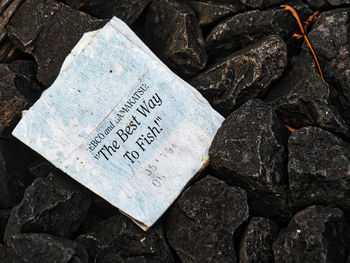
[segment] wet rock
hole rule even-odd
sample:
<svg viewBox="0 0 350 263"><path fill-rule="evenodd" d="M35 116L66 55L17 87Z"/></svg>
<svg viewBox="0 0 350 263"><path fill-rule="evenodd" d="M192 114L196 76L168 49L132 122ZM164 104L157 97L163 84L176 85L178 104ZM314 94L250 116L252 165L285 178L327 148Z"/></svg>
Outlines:
<svg viewBox="0 0 350 263"><path fill-rule="evenodd" d="M103 26L106 21L95 19L84 13L72 9L60 3L50 0L26 0L20 7L13 16L8 26L8 34L12 42L19 48L25 52L33 55L38 65L37 79L46 86L50 86L57 76L64 60L71 50L82 36L84 32L95 30Z"/></svg>
<svg viewBox="0 0 350 263"><path fill-rule="evenodd" d="M209 58L210 61L217 61L218 59L231 54L236 51L242 49L248 45L256 42L264 37L271 35L278 35L283 38L287 44L289 53L293 52L298 49L298 43L302 43L290 36L300 31L294 17L288 12L279 7L274 9L262 10L253 10L238 14L224 20L215 27L208 35L205 40ZM287 2L294 7L303 21L305 21L312 12L311 11L306 4L298 1ZM258 1L252 1L252 3L258 3Z"/></svg>
<svg viewBox="0 0 350 263"><path fill-rule="evenodd" d="M12 236L22 233L35 232L42 232L63 237L70 237L77 230L87 214L90 204L90 197L89 192L77 183L63 174L55 174L51 173L47 178L38 178L26 189L23 200L16 206L12 210L5 232L5 243Z"/></svg>
<svg viewBox="0 0 350 263"><path fill-rule="evenodd" d="M10 215L11 209L3 209L1 210L0 211L0 246L1 248L1 243L3 243L3 238L6 225L8 221Z"/></svg>
<svg viewBox="0 0 350 263"><path fill-rule="evenodd" d="M197 15L200 26L204 27L213 25L224 18L228 16L233 15L244 10L245 9L244 5L240 4L237 0L237 3L233 3L226 1L205 1L188 1L187 3L196 14Z"/></svg>
<svg viewBox="0 0 350 263"><path fill-rule="evenodd" d="M21 117L22 111L28 107L28 103L24 96L20 94L16 88L5 83L0 81L0 117L1 115L0 122L0 137L7 137L14 127L17 124Z"/></svg>
<svg viewBox="0 0 350 263"><path fill-rule="evenodd" d="M230 187L225 183L211 176L207 176L185 191L175 203L169 212L167 217L166 228L166 234L169 244L176 252L182 262L236 262L236 254L233 242L233 235L243 222L247 220L249 215L246 192L238 187Z"/></svg>
<svg viewBox="0 0 350 263"><path fill-rule="evenodd" d="M193 11L189 8L185 2L170 0L156 0L152 2L148 12L146 20L147 38L151 47L158 56L176 73L181 76L186 78L191 76L203 69L205 67L207 57L201 31L196 17Z"/></svg>
<svg viewBox="0 0 350 263"><path fill-rule="evenodd" d="M348 124L350 124L350 44L348 30L350 23L350 8L344 9L337 9L330 11L321 13L319 17L314 24L311 31L309 32L308 37L320 61L321 67L323 71L325 79L332 87L334 91L333 104L336 105ZM304 44L303 46L303 53L300 55L311 56L310 52Z"/></svg>
<svg viewBox="0 0 350 263"><path fill-rule="evenodd" d="M8 239L5 249L6 251L2 263L26 262L37 263L41 262L52 263L68 263L72 262L77 263L88 263L88 256L86 250L80 245L74 241L61 238L46 234L19 234Z"/></svg>
<svg viewBox="0 0 350 263"><path fill-rule="evenodd" d="M79 9L97 18L106 19L110 19L115 16L122 20L126 23L130 25L135 22L140 15L149 4L152 0L124 0L118 1L92 0L66 0L65 2L70 6L75 9Z"/></svg>
<svg viewBox="0 0 350 263"><path fill-rule="evenodd" d="M336 208L330 208L322 206L311 206L297 213L290 222L287 228L283 229L280 233L278 238L273 244L273 249L276 263L303 262L322 262L332 263L345 262L348 250L347 245L349 241L349 228L344 219L342 211Z"/></svg>
<svg viewBox="0 0 350 263"><path fill-rule="evenodd" d="M174 262L174 259L169 248L166 243L162 228L158 225L152 227L149 231L145 232L124 215L119 214L101 222L88 233L78 237L77 241L85 246L89 254L89 262L103 263L122 262L134 263L159 262L169 263Z"/></svg>
<svg viewBox="0 0 350 263"><path fill-rule="evenodd" d="M350 129L338 111L333 105L331 92L332 88L318 74L315 67L314 60L309 56L299 56L293 59L291 65L286 74L280 79L276 83L269 91L266 96L266 102L271 104L279 118L285 123L295 128L299 128L307 126L318 126L322 128L344 136L350 136Z"/></svg>
<svg viewBox="0 0 350 263"><path fill-rule="evenodd" d="M306 127L295 132L291 135L288 143L289 151L289 161L288 165L289 181L289 185L291 192L291 196L294 202L294 206L301 208L313 204L317 204L334 205L350 211L350 176L349 172L350 168L350 145L332 134L319 128L313 127Z"/></svg>
<svg viewBox="0 0 350 263"><path fill-rule="evenodd" d="M35 102L39 97L42 91L40 84L37 81L35 77L36 73L36 67L34 62L21 60L17 60L10 63L4 64L0 64L0 81L6 83L6 84L16 88L31 104Z"/></svg>
<svg viewBox="0 0 350 263"><path fill-rule="evenodd" d="M270 36L224 59L196 76L190 80L191 85L195 87L209 101L213 108L225 116L229 115L232 111L250 99L258 98L264 95L272 82L280 77L287 64L287 50L284 42L279 36Z"/></svg>
<svg viewBox="0 0 350 263"><path fill-rule="evenodd" d="M21 143L17 141L4 140L0 140L0 208L11 208L22 200L24 191L27 186L31 184L32 178L27 169L27 165L36 157L34 153L27 147Z"/></svg>
<svg viewBox="0 0 350 263"><path fill-rule="evenodd" d="M255 262L268 263L274 261L274 257L272 247L272 243L277 237L280 230L279 226L273 221L269 219L261 217L253 217L246 228L241 242L239 260L240 263L251 263Z"/></svg>
<svg viewBox="0 0 350 263"><path fill-rule="evenodd" d="M290 132L277 117L274 113L272 108L259 100L251 100L246 103L227 117L215 136L209 151L211 166L216 176L224 180L230 185L236 185L246 190L248 194L250 212L255 216L273 217L279 220L290 216L286 199L286 189L287 173L286 169L287 161L287 145L288 137Z"/></svg>

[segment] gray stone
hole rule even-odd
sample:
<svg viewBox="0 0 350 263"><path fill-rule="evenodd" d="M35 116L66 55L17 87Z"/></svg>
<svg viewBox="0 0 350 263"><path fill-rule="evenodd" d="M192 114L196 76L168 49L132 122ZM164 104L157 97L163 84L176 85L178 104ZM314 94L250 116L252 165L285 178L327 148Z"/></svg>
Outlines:
<svg viewBox="0 0 350 263"><path fill-rule="evenodd" d="M296 131L290 136L288 145L289 155L288 171L289 177L289 185L294 206L300 209L312 204L321 204L338 206L346 210L350 211L350 151L350 145L332 134L319 128L313 127L307 127Z"/></svg>
<svg viewBox="0 0 350 263"><path fill-rule="evenodd" d="M90 196L88 190L84 188L64 174L55 174L51 173L48 177L35 179L33 183L25 191L23 200L19 204L13 208L7 225L5 231L5 243L14 235L31 232L37 233L43 232L62 237L71 237L73 233L77 230L84 219L90 206Z"/></svg>
<svg viewBox="0 0 350 263"><path fill-rule="evenodd" d="M187 78L193 75L201 70L205 67L207 58L204 42L198 21L193 11L189 8L185 2L170 0L154 0L149 8L146 20L147 39L153 50L173 71L182 77Z"/></svg>
<svg viewBox="0 0 350 263"><path fill-rule="evenodd" d="M279 7L277 8L262 10L255 10L244 12L228 18L224 20L215 27L211 31L206 38L206 45L209 58L210 61L218 61L218 58L221 58L231 54L269 35L278 35L283 38L287 44L289 53L293 52L298 49L298 43L302 43L301 42L292 37L293 33L298 33L300 30L295 19L289 12ZM301 17L304 22L308 17L312 13L308 6L300 1L290 1L284 4L289 4L293 6Z"/></svg>
<svg viewBox="0 0 350 263"><path fill-rule="evenodd" d="M247 191L249 200L249 205L252 215L257 216L271 217L280 220L291 217L286 199L287 181L287 173L286 169L287 159L287 143L290 132L277 117L274 113L272 108L259 100L251 100L246 103L227 117L215 136L209 151L211 166L216 176L224 180L230 185L235 185L240 187Z"/></svg>
<svg viewBox="0 0 350 263"><path fill-rule="evenodd" d="M190 84L200 91L203 96L209 101L213 108L225 116L229 115L232 111L250 99L259 98L265 94L269 86L272 82L280 77L287 64L287 52L285 43L279 36L269 36L237 52L205 70L204 72L200 73L190 80Z"/></svg>
<svg viewBox="0 0 350 263"><path fill-rule="evenodd" d="M256 262L265 263L269 263L274 261L274 257L272 247L272 243L277 237L280 230L279 226L273 221L269 219L261 217L253 217L250 221L244 232L240 247L240 251L239 260L240 263L252 263Z"/></svg>
<svg viewBox="0 0 350 263"><path fill-rule="evenodd" d="M272 105L276 113L283 123L287 124L295 128L301 128L307 126L317 126L335 133L350 137L350 128L340 114L336 107L333 105L331 92L333 92L332 87L319 76L312 57L303 55L293 58L286 73L274 85L268 92L266 96L266 102Z"/></svg>
<svg viewBox="0 0 350 263"><path fill-rule="evenodd" d="M169 244L176 252L181 261L185 263L190 262L236 262L236 253L233 241L233 236L237 229L247 220L249 215L246 192L238 187L230 187L225 183L211 176L207 176L185 191L175 203L167 215L166 230L166 234Z"/></svg>
<svg viewBox="0 0 350 263"><path fill-rule="evenodd" d="M86 250L80 245L77 242L61 238L46 234L35 234L22 234L14 236L8 239L6 247L4 249L3 254L0 250L0 259L2 263L20 263L24 262L37 263L88 263L88 256ZM3 257L2 259L1 253Z"/></svg>
<svg viewBox="0 0 350 263"><path fill-rule="evenodd" d="M64 60L78 41L82 36L84 32L95 30L103 26L105 21L93 18L86 14L79 11L74 10L67 6L52 0L26 0L20 7L13 16L8 26L8 34L12 42L20 49L27 53L33 55L38 65L37 79L46 86L50 86L58 75L61 66Z"/></svg>
<svg viewBox="0 0 350 263"><path fill-rule="evenodd" d="M345 262L348 253L349 233L349 228L344 219L342 211L336 208L330 208L322 206L310 206L296 214L290 222L287 228L283 229L280 233L278 238L273 244L273 249L276 263L290 263L294 262L301 263L305 262L334 263Z"/></svg>
<svg viewBox="0 0 350 263"><path fill-rule="evenodd" d="M92 16L103 19L110 19L115 16L122 20L129 25L135 22L140 15L149 4L152 0L121 0L117 1L109 0L108 1L104 0L66 0L65 2L74 9L78 9L91 15Z"/></svg>
<svg viewBox="0 0 350 263"><path fill-rule="evenodd" d="M77 241L86 247L89 255L89 262L104 263L124 262L127 263L164 263L170 263L174 262L173 256L166 242L162 227L159 225L153 226L149 231L145 232L124 215L119 214L103 221L98 224L88 233L78 237Z"/></svg>

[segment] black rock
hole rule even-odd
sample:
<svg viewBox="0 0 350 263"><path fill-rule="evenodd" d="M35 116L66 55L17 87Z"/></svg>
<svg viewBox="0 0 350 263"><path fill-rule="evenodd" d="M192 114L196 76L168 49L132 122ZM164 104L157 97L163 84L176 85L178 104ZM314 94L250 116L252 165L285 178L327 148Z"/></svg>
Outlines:
<svg viewBox="0 0 350 263"><path fill-rule="evenodd" d="M3 253L0 250L0 259L2 263L20 263L24 262L37 263L88 263L88 256L86 250L80 245L77 242L57 237L47 234L38 234L34 233L32 234L24 234L16 235L8 239L6 247L5 246Z"/></svg>
<svg viewBox="0 0 350 263"><path fill-rule="evenodd" d="M50 86L57 76L64 60L78 41L82 36L84 32L95 30L103 26L106 21L95 19L84 13L74 10L67 6L52 0L26 0L14 14L8 26L8 34L12 42L20 49L27 53L33 55L38 65L37 79L46 86Z"/></svg>
<svg viewBox="0 0 350 263"><path fill-rule="evenodd" d="M256 262L265 263L269 263L274 261L274 257L272 247L272 243L277 237L280 230L279 226L273 221L269 219L261 217L253 217L246 228L241 243L240 248L239 263L249 263Z"/></svg>
<svg viewBox="0 0 350 263"><path fill-rule="evenodd" d="M237 262L233 240L233 236L235 232L249 216L246 192L238 187L230 187L225 183L211 176L207 176L185 191L175 203L169 212L167 217L166 228L166 235L170 245L176 252L182 262Z"/></svg>
<svg viewBox="0 0 350 263"><path fill-rule="evenodd" d="M348 0L307 0L307 4L311 7L317 9L329 9L335 6L339 6L343 5L350 4L350 1Z"/></svg>
<svg viewBox="0 0 350 263"><path fill-rule="evenodd" d="M253 100L246 103L227 117L215 136L209 151L211 166L216 176L224 180L230 185L238 186L247 191L249 200L249 207L252 215L257 216L272 217L278 219L288 218L290 216L286 201L287 179L287 143L290 132L277 117L274 113L272 108L259 100Z"/></svg>
<svg viewBox="0 0 350 263"><path fill-rule="evenodd" d="M103 218L104 219L117 215L119 212L118 208L112 205L101 197L96 194L93 193L91 197L91 204L90 211L95 214Z"/></svg>
<svg viewBox="0 0 350 263"><path fill-rule="evenodd" d="M237 52L192 78L190 82L210 103L216 110L225 116L229 115L232 111L250 99L259 98L264 95L271 83L280 77L287 64L287 52L285 43L279 36L270 36Z"/></svg>
<svg viewBox="0 0 350 263"><path fill-rule="evenodd" d="M12 210L5 232L5 243L12 236L22 233L35 232L35 233L42 232L63 237L71 237L73 233L77 230L84 219L90 206L90 196L88 191L70 178L63 174L55 174L51 173L48 177L35 179L33 183L25 191L23 200L16 206Z"/></svg>
<svg viewBox="0 0 350 263"><path fill-rule="evenodd" d="M172 0L154 0L149 8L146 20L147 36L147 40L154 51L174 72L181 76L186 78L191 76L203 69L205 67L207 58L204 43L198 21L193 11L189 8L185 2Z"/></svg>
<svg viewBox="0 0 350 263"><path fill-rule="evenodd" d="M29 173L27 169L28 164L36 158L36 154L23 144L17 141L7 140L0 140L0 208L11 208L22 200L24 191L26 187L32 183L32 177Z"/></svg>
<svg viewBox="0 0 350 263"><path fill-rule="evenodd" d="M129 219L123 215L119 214L101 222L97 225L87 234L79 236L77 241L85 246L89 255L89 262L104 263L124 262L133 263L159 262L170 263L174 262L173 256L165 240L163 230L160 225L153 226L149 231L145 232Z"/></svg>
<svg viewBox="0 0 350 263"><path fill-rule="evenodd" d="M294 205L299 209L312 204L321 204L338 206L346 210L350 211L350 176L349 172L350 164L350 145L332 134L319 128L313 127L306 127L295 132L290 136L288 145L289 151L289 161L288 165L289 181L289 186L291 191L291 195Z"/></svg>
<svg viewBox="0 0 350 263"><path fill-rule="evenodd" d="M29 105L27 101L22 94L20 94L16 88L5 83L0 81L0 117L1 115L0 122L0 137L7 137L14 127L17 124L21 117L22 111L26 109Z"/></svg>
<svg viewBox="0 0 350 263"><path fill-rule="evenodd" d="M349 18L350 14L350 8L344 9L337 9L330 11L321 13L308 35L308 37L320 61L321 67L323 71L325 79L332 87L334 96L333 97L334 102L332 103L337 107L347 123L350 124L350 43L350 38L348 32L350 26L350 22ZM303 53L300 55L311 56L305 43L303 46Z"/></svg>
<svg viewBox="0 0 350 263"><path fill-rule="evenodd" d="M102 0L65 0L66 3L73 8L78 9L87 13L95 17L103 19L110 19L115 16L122 20L129 25L135 22L140 15L149 4L153 0L121 0L117 1L109 0L110 1Z"/></svg>
<svg viewBox="0 0 350 263"><path fill-rule="evenodd" d="M197 15L200 26L205 27L211 26L228 16L230 16L242 11L246 8L241 4L237 0L237 3L232 3L224 0L222 1L209 1L201 0L199 1L188 1L187 3L196 14Z"/></svg>
<svg viewBox="0 0 350 263"><path fill-rule="evenodd" d="M52 164L43 158L40 158L36 160L28 166L28 169L31 175L35 178L43 178L49 175L49 173L55 171L56 169Z"/></svg>
<svg viewBox="0 0 350 263"><path fill-rule="evenodd" d="M11 209L4 209L0 210L0 247L3 242L3 238L5 230L6 225L8 221L10 215Z"/></svg>
<svg viewBox="0 0 350 263"><path fill-rule="evenodd" d="M332 100L331 87L319 76L314 64L312 56L297 56L299 57L293 58L287 73L283 75L268 92L266 96L266 102L271 104L279 118L285 123L295 128L301 128L307 126L317 126L335 133L350 137L350 128L340 114L333 104Z"/></svg>
<svg viewBox="0 0 350 263"><path fill-rule="evenodd" d="M243 4L249 7L253 8L257 8L261 9L272 6L281 4L286 1L282 0L257 0L259 1L253 0L240 0L242 3Z"/></svg>
<svg viewBox="0 0 350 263"><path fill-rule="evenodd" d="M345 262L347 256L348 250L347 246L350 240L349 228L344 219L342 211L336 208L329 208L322 206L311 206L297 213L290 222L287 228L283 229L280 233L278 238L273 244L274 255L276 263L306 262L333 263Z"/></svg>
<svg viewBox="0 0 350 263"><path fill-rule="evenodd" d="M21 60L17 60L10 63L4 64L0 64L0 81L5 83L11 86L16 88L31 104L35 102L39 97L42 91L40 84L37 81L35 77L36 73L36 66L34 62Z"/></svg>
<svg viewBox="0 0 350 263"><path fill-rule="evenodd" d="M241 49L269 35L278 35L282 37L287 44L289 53L294 52L301 42L292 37L293 33L298 33L300 29L299 29L294 17L287 11L280 8L273 8L275 9L261 10L253 10L238 14L224 20L213 29L206 38L206 43L209 59L211 61L217 61L218 59L231 54L236 51ZM312 13L308 6L300 1L291 1L287 3L293 6L301 17L304 22L308 17ZM252 2L257 3L260 1L252 1Z"/></svg>

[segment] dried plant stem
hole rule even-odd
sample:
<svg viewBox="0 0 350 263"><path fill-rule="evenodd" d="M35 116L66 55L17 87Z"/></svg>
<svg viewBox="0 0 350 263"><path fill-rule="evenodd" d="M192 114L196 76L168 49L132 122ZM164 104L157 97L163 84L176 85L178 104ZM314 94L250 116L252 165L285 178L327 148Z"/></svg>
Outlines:
<svg viewBox="0 0 350 263"><path fill-rule="evenodd" d="M299 16L294 8L288 5L281 5L284 9L290 11L297 21L301 31L302 35L295 34L292 36L298 38L304 37L305 40L313 56L318 68L321 78L323 78L323 74L319 63L316 55L305 33L305 31L300 19ZM313 18L311 15L310 20L310 21L308 20L306 25L308 25L310 23L311 19L315 19L316 15L314 13Z"/></svg>

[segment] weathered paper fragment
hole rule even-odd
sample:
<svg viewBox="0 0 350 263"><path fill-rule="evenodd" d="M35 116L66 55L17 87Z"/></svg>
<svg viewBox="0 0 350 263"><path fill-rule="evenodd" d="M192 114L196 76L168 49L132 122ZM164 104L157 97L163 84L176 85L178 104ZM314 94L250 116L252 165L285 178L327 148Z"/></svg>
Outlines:
<svg viewBox="0 0 350 263"><path fill-rule="evenodd" d="M85 34L66 59L59 75L55 82L27 112L13 132L15 136L69 175L114 205L131 218L146 231L161 216L177 197L189 181L208 160L208 150L212 140L223 119L195 89L171 72L125 24L117 18L114 18L101 29Z"/></svg>

